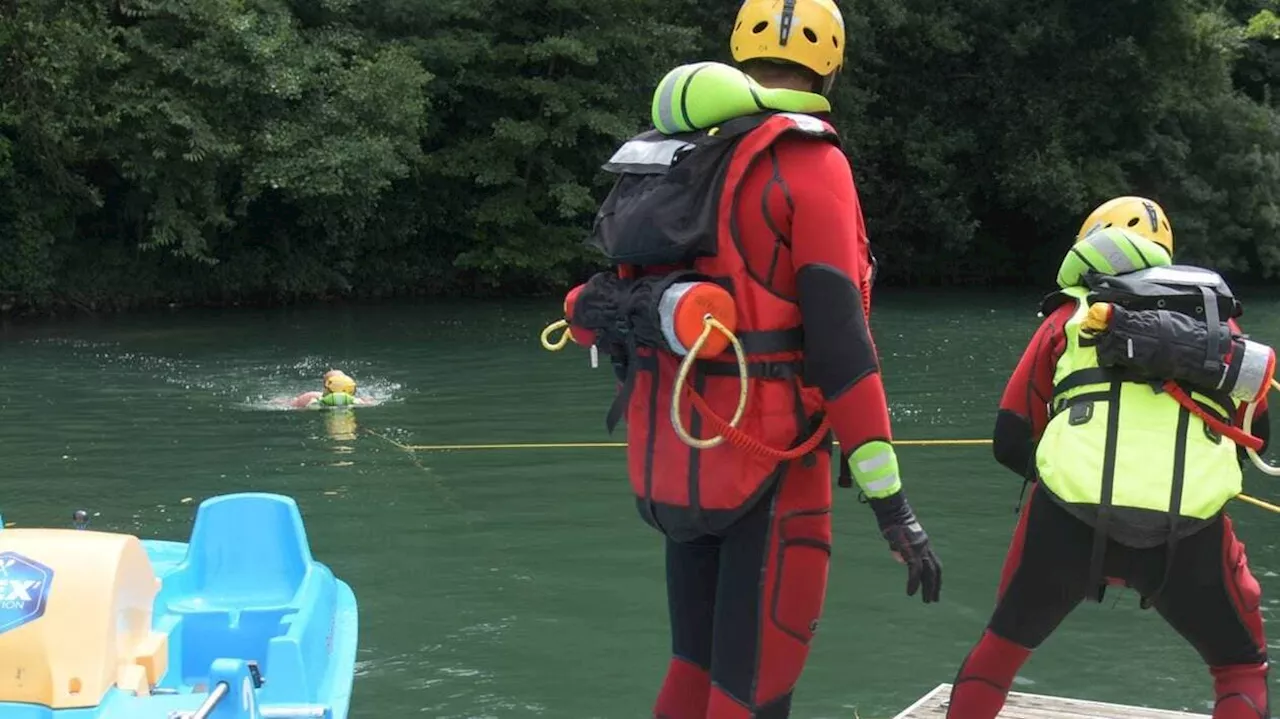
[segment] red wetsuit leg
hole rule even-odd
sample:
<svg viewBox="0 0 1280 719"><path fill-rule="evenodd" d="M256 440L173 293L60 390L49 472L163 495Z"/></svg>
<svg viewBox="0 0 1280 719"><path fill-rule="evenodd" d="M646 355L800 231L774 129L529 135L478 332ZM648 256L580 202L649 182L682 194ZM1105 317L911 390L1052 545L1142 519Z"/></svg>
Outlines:
<svg viewBox="0 0 1280 719"><path fill-rule="evenodd" d="M1217 701L1214 714L1215 719L1260 719L1269 716L1269 706L1267 646L1261 608L1261 586L1251 572L1243 543L1239 541L1230 518L1224 514L1222 565L1221 569L1224 583L1228 588L1228 594L1241 624L1246 628L1258 655L1240 662L1213 667L1211 671L1214 677Z"/></svg>
<svg viewBox="0 0 1280 719"><path fill-rule="evenodd" d="M1217 719L1263 719L1269 715L1267 682L1268 666L1267 649L1261 609L1262 598L1260 585L1250 571L1244 546L1236 536L1231 520L1224 512L1220 522L1182 539L1175 545L1172 565L1159 555L1141 591L1163 584L1153 603L1155 610L1197 650L1213 676L1216 702L1213 716Z"/></svg>
<svg viewBox="0 0 1280 719"><path fill-rule="evenodd" d="M792 693L802 673L823 606L828 575L831 539L831 486L829 458L824 456L814 467L791 464L773 492L726 537L721 549L711 694L706 716L710 719L782 719L789 716Z"/></svg>
<svg viewBox="0 0 1280 719"><path fill-rule="evenodd" d="M1032 487L1007 558L996 607L984 633L964 661L955 678L947 715L950 719L994 719L1000 711L1017 672L1031 654L1082 600L1088 590L1088 578L1093 529L1058 506L1044 489Z"/></svg>
<svg viewBox="0 0 1280 719"><path fill-rule="evenodd" d="M1026 502L1021 512L1008 550L1005 558L997 591L997 602L1003 596L1014 573L1021 563L1030 506L1037 490L1037 485L1033 483L1030 487Z"/></svg>
<svg viewBox="0 0 1280 719"><path fill-rule="evenodd" d="M703 719L706 713L711 683L712 644L719 570L721 538L704 537L690 542L666 541L667 588L672 644L672 656L653 712L656 719Z"/></svg>

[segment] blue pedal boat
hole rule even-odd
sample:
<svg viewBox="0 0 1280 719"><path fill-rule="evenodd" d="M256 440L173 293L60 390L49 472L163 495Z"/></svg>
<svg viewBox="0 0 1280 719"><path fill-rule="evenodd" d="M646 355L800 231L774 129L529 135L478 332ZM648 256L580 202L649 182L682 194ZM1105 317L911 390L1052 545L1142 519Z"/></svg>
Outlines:
<svg viewBox="0 0 1280 719"><path fill-rule="evenodd" d="M83 529L51 529L12 528L0 530L0 719L347 719L354 675L358 633L357 601L350 587L312 557L301 513L293 499L275 494L243 493L214 497L200 504L188 543L140 539L132 535Z"/></svg>

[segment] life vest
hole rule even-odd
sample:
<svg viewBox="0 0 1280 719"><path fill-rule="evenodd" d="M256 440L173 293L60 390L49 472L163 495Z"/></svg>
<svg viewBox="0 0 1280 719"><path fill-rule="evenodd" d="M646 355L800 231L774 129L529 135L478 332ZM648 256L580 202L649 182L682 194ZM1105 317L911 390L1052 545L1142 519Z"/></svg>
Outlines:
<svg viewBox="0 0 1280 719"><path fill-rule="evenodd" d="M1243 312L1222 277L1204 268L1171 265L1171 258L1152 241L1117 227L1086 236L1069 252L1057 277L1061 290L1049 296L1041 309L1046 315L1067 301L1076 305L1064 328L1066 347L1055 368L1049 421L1036 447L1036 465L1041 486L1058 503L1095 528L1089 581L1101 585L1107 538L1138 549L1166 545L1170 565L1178 539L1204 528L1241 489L1242 474L1234 442L1261 444L1232 425L1237 399L1253 402L1270 386L1275 360L1274 351L1231 332L1227 321ZM1154 594L1144 598L1144 607L1154 600Z"/></svg>
<svg viewBox="0 0 1280 719"><path fill-rule="evenodd" d="M1178 539L1205 528L1240 490L1242 477L1234 441L1249 448L1251 459L1262 442L1232 425L1238 399L1254 404L1271 386L1275 362L1274 351L1232 332L1227 322L1243 310L1220 275L1202 268L1172 265L1170 257L1155 243L1120 228L1109 228L1085 237L1068 254L1057 277L1061 290L1049 296L1041 309L1046 315L1065 302L1075 302L1074 312L1063 328L1067 346L1056 366L1049 421L1036 447L1036 467L1042 488L1062 506L1095 528L1088 581L1102 588L1107 538L1138 549L1166 545L1166 563L1171 568ZM1148 608L1163 588L1163 583L1142 601Z"/></svg>
<svg viewBox="0 0 1280 719"><path fill-rule="evenodd" d="M1165 391L1160 381L1143 381L1120 370L1099 366L1097 343L1083 327L1094 299L1088 287L1069 287L1062 292L1077 304L1065 327L1066 349L1055 367L1051 417L1037 446L1036 463L1041 484L1073 512L1096 526L1103 514L1109 515L1106 530L1114 539L1130 546L1151 547L1167 542L1170 532L1181 537L1194 532L1213 518L1229 500L1241 491L1241 470L1234 445ZM1204 412L1228 424L1235 413L1235 403L1228 395L1187 386L1188 394Z"/></svg>
<svg viewBox="0 0 1280 719"><path fill-rule="evenodd" d="M626 417L629 478L642 518L677 541L724 530L751 507L791 460L813 464L832 445L824 421L822 393L803 384L803 335L797 298L780 296L745 262L736 225L739 202L760 200L741 196L745 176L781 137L798 136L839 146L838 134L826 120L802 112L768 111L722 120L714 127L673 134L648 131L626 141L604 167L621 176L599 211L590 242L618 267L616 273L601 273L581 288L571 327L589 326L596 342L625 368L622 387L607 420L609 426ZM746 356L748 404L737 428L753 441L775 449L814 447L807 455L786 461L727 442L705 449L690 446L676 434L675 418L696 438L716 433L688 400L672 418L673 392L682 358L667 342L635 343L635 336L673 335L656 314L644 309L679 300L679 289L697 281L713 282L732 294L737 337ZM736 412L742 389L734 353L727 351L694 361L686 382L714 413L725 419ZM707 63L674 71L659 88L655 102L655 126L673 119L670 86L694 79L700 72L732 79L737 70ZM626 317L627 331L612 332L604 315ZM610 305L594 327L589 317L593 305Z"/></svg>

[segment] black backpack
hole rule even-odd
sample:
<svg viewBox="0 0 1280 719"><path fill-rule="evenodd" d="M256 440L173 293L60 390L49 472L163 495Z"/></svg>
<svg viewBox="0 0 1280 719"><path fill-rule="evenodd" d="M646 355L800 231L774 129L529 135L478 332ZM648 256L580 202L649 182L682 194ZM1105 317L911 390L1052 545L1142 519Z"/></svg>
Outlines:
<svg viewBox="0 0 1280 719"><path fill-rule="evenodd" d="M1209 320L1224 321L1243 315L1243 308L1221 276L1211 270L1189 265L1171 265L1145 269L1117 276L1088 273L1083 280L1090 291L1089 302L1113 302L1133 311L1154 310L1166 310L1187 315L1201 322Z"/></svg>
<svg viewBox="0 0 1280 719"><path fill-rule="evenodd" d="M586 243L602 252L612 265L686 265L697 258L716 256L718 228L718 210L728 165L738 141L777 113L767 112L736 118L716 128L667 136L652 129L625 142L602 168L619 176L596 215L592 232Z"/></svg>

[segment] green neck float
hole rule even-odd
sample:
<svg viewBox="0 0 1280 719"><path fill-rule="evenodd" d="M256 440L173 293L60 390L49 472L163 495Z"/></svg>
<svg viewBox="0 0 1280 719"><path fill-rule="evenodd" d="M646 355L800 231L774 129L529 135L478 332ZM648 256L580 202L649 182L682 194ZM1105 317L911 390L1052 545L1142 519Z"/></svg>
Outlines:
<svg viewBox="0 0 1280 719"><path fill-rule="evenodd" d="M356 403L354 395L343 392L325 393L319 400L322 405L329 406L344 406L353 405Z"/></svg>
<svg viewBox="0 0 1280 719"><path fill-rule="evenodd" d="M1172 265L1171 258L1162 246L1140 235L1124 229L1112 227L1093 232L1075 244L1067 253L1060 267L1057 277L1057 283L1062 289L1082 285L1085 272L1092 271L1105 275L1120 275L1152 267Z"/></svg>
<svg viewBox="0 0 1280 719"><path fill-rule="evenodd" d="M731 119L770 110L811 114L831 111L829 100L818 94L787 89L766 88L739 69L712 61L679 66L668 73L656 88L652 103L652 122L657 130L666 135L709 128Z"/></svg>

